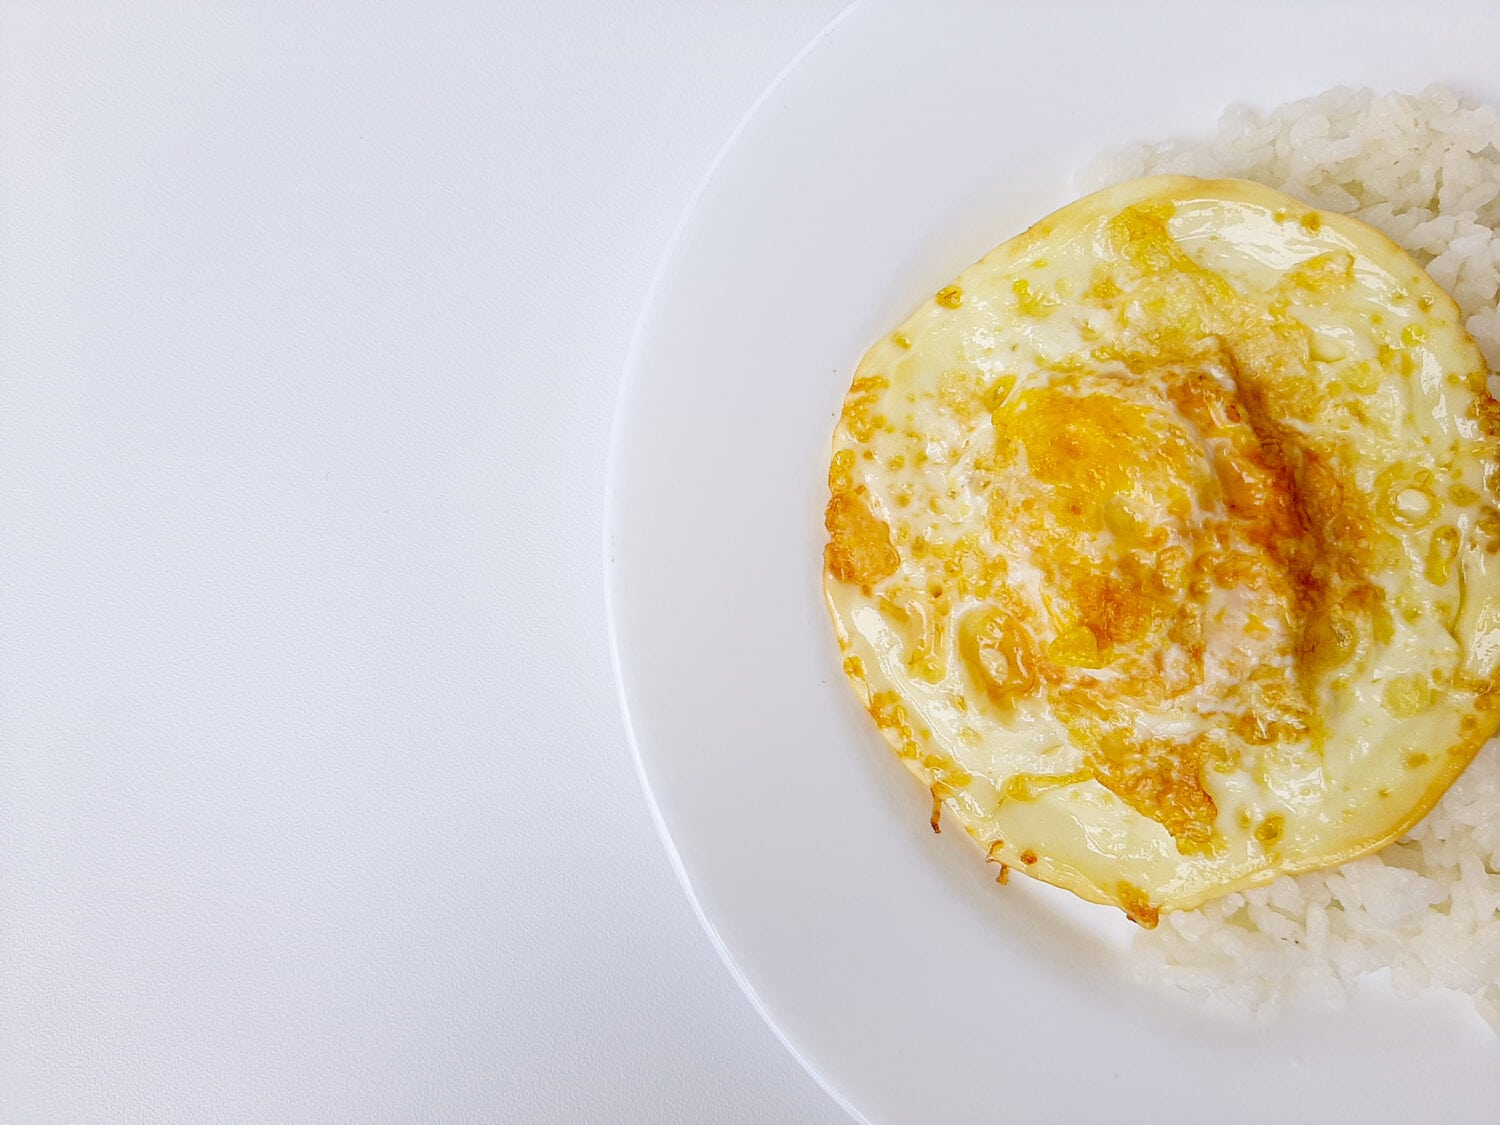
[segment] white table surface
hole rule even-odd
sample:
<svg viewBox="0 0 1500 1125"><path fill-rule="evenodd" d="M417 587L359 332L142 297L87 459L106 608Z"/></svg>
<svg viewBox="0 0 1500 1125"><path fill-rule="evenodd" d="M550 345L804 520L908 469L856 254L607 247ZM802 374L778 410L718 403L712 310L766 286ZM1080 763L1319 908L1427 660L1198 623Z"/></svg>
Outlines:
<svg viewBox="0 0 1500 1125"><path fill-rule="evenodd" d="M601 527L607 441L624 354L653 270L695 185L745 109L842 2L762 3L53 4L0 5L0 1119L7 1121L843 1121L843 1116L758 1019L701 933L653 828L617 711L604 627Z"/></svg>

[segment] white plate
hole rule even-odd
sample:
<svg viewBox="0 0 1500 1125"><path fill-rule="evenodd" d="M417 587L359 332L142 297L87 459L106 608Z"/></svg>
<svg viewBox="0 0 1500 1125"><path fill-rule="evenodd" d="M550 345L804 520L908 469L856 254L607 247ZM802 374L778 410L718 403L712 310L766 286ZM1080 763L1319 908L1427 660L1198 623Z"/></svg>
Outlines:
<svg viewBox="0 0 1500 1125"><path fill-rule="evenodd" d="M1500 1044L1462 999L1437 994L1409 1004L1366 986L1347 1011L1256 1030L1217 1023L1132 984L1123 961L1130 923L1021 877L1002 889L961 834L931 835L926 795L887 750L846 687L819 590L828 437L854 365L870 342L971 261L1072 196L1072 175L1096 155L1132 140L1207 134L1232 100L1269 106L1343 83L1410 89L1445 80L1495 102L1500 7L1260 4L1255 7L1134 3L1116 6L861 6L832 25L768 92L721 157L679 231L642 318L616 422L607 544L612 624L621 691L643 775L681 873L726 961L792 1050L853 1113L872 1120L1494 1120L1500 1100Z"/></svg>

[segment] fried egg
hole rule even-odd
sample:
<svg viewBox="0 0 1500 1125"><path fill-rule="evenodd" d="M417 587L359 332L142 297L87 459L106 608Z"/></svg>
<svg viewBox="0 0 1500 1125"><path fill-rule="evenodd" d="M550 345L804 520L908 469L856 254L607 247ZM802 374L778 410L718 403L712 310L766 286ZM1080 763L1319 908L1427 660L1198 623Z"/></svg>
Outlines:
<svg viewBox="0 0 1500 1125"><path fill-rule="evenodd" d="M858 366L833 437L823 583L846 674L885 740L932 794L932 826L946 809L994 862L1123 910L1139 923L1276 877L1344 862L1394 840L1435 803L1496 728L1500 661L1500 410L1487 392L1488 371L1454 304L1406 254L1373 229L1250 182L1161 176L1118 185L1074 202L988 254L872 347Z"/></svg>

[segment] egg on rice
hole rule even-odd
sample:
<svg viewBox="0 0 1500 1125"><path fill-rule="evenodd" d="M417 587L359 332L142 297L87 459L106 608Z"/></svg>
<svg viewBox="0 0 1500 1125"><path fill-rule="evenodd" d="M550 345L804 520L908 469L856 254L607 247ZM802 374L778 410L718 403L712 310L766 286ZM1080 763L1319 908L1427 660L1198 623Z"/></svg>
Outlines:
<svg viewBox="0 0 1500 1125"><path fill-rule="evenodd" d="M825 591L849 679L892 749L932 792L934 827L945 810L1004 872L1019 870L1155 926L1160 914L1365 855L1405 833L1433 806L1495 731L1500 642L1500 415L1485 386L1489 371L1454 302L1409 255L1372 227L1248 180L1154 175L1115 185L1062 208L968 269L877 342L858 366L834 435L826 513Z"/></svg>

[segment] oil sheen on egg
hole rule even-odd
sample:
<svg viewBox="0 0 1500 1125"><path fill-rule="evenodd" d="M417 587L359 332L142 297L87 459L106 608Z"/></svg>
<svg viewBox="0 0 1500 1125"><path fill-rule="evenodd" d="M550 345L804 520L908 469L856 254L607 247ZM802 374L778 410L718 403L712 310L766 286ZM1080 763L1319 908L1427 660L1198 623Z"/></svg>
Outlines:
<svg viewBox="0 0 1500 1125"><path fill-rule="evenodd" d="M1275 877L1343 862L1391 841L1425 814L1496 729L1500 652L1500 517L1496 494L1500 411L1486 391L1487 370L1452 301L1403 252L1372 229L1249 182L1162 177L1120 184L1061 209L979 261L867 352L856 373L832 442L824 585L847 675L889 745L932 792L934 825L945 808L995 862L1124 910L1139 923Z"/></svg>

